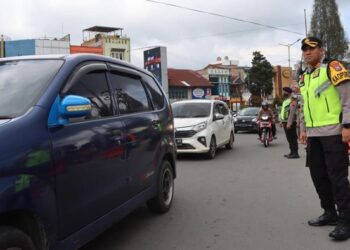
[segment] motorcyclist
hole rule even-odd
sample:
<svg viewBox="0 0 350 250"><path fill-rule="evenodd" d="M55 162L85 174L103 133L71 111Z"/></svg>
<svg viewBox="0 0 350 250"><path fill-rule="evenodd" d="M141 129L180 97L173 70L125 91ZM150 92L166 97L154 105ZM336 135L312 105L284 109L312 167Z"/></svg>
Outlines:
<svg viewBox="0 0 350 250"><path fill-rule="evenodd" d="M277 139L276 135L276 131L275 120L273 112L269 107L268 103L265 101L264 100L261 104L261 108L258 114L257 120L259 124L260 120L261 122L261 117L264 115L266 115L270 117L271 118L272 128L272 134L274 139ZM259 132L258 130L259 136L259 140L261 137L261 130L259 126Z"/></svg>

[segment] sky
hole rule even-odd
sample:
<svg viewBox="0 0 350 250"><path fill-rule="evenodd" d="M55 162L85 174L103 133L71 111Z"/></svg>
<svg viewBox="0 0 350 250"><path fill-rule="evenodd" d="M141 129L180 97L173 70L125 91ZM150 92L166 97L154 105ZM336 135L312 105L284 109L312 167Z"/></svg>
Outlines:
<svg viewBox="0 0 350 250"><path fill-rule="evenodd" d="M71 36L71 45L81 45L83 38L82 30L96 25L123 28L123 34L131 38L131 63L142 68L143 62L143 52L146 47L161 46L167 47L168 67L172 68L197 70L215 62L217 57L223 57L228 56L230 60L239 61L239 66L250 66L254 51L260 51L272 65L288 66L288 44L290 49L290 61L292 67L300 58L300 41L296 41L305 37L305 18L309 29L314 0L243 0L217 0L213 1L193 0L122 0L16 0L8 1L0 0L2 12L0 16L0 33L9 39L13 40L39 38L59 38L67 34ZM348 38L350 39L350 0L336 0L340 19ZM184 8L173 7L164 3L176 5ZM201 12L188 10L190 9L200 10Z"/></svg>

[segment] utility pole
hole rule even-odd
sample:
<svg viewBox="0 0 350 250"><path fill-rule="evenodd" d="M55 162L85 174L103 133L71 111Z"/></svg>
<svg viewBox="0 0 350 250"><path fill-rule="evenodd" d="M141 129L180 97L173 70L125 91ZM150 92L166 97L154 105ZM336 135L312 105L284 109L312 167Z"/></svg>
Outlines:
<svg viewBox="0 0 350 250"><path fill-rule="evenodd" d="M298 39L294 42L290 44L280 44L278 45L286 46L288 49L288 66L290 69L290 47L296 43L301 40L300 38Z"/></svg>
<svg viewBox="0 0 350 250"><path fill-rule="evenodd" d="M305 28L305 35L307 38L307 24L306 13L306 9L304 9L304 14Z"/></svg>
<svg viewBox="0 0 350 250"><path fill-rule="evenodd" d="M1 52L0 50L0 56L1 58L5 57L4 48L4 37L2 33L0 40L0 48Z"/></svg>

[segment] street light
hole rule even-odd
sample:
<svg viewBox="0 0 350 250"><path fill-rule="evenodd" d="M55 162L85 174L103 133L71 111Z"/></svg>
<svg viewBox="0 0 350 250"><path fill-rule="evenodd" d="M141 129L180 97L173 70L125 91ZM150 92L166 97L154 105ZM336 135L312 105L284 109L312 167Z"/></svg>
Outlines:
<svg viewBox="0 0 350 250"><path fill-rule="evenodd" d="M294 42L290 44L278 44L280 45L288 47L288 65L290 69L290 47L296 43L301 40L300 38L298 39Z"/></svg>

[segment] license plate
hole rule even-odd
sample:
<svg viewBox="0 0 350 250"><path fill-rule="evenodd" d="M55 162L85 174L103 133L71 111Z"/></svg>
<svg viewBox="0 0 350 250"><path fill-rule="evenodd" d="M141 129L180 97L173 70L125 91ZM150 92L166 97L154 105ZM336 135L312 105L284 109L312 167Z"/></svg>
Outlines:
<svg viewBox="0 0 350 250"><path fill-rule="evenodd" d="M178 145L182 145L182 139L176 139L176 144Z"/></svg>

